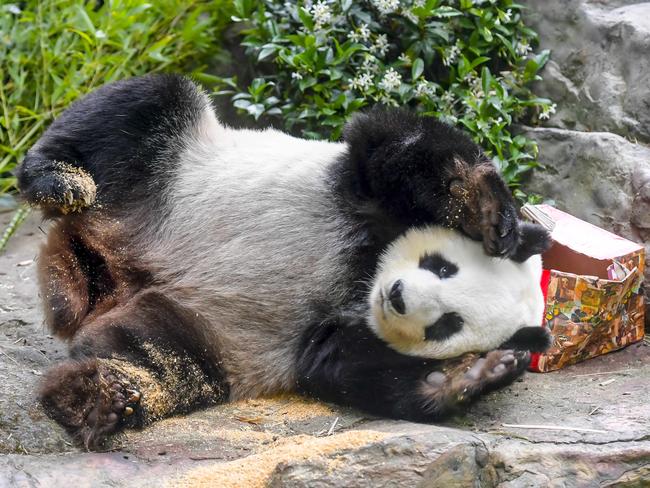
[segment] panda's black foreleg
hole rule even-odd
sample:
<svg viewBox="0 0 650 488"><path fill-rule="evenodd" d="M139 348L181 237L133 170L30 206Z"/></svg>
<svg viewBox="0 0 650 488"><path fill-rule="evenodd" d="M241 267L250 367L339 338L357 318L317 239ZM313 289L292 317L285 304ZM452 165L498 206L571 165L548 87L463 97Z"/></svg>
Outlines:
<svg viewBox="0 0 650 488"><path fill-rule="evenodd" d="M297 388L299 392L321 400L357 408L374 415L423 422L435 421L459 410L482 394L510 383L524 372L530 361L529 353L510 350L498 350L487 353L484 357L474 354L468 354L456 359L438 361L406 356L395 352L379 339L362 323L353 324L333 320L317 325L305 339L304 347L298 359L298 375Z"/></svg>
<svg viewBox="0 0 650 488"><path fill-rule="evenodd" d="M28 153L16 172L21 195L27 202L42 207L48 215L56 215L82 209L91 205L97 199L103 204L125 203L130 199L139 199L157 193L165 182L165 176L171 173L183 146L180 139L200 120L206 107L205 98L190 80L174 75L150 75L120 81L102 86L73 104L54 121Z"/></svg>
<svg viewBox="0 0 650 488"><path fill-rule="evenodd" d="M552 340L551 334L549 332L546 328L539 326L530 326L519 329L510 339L500 346L500 349L511 349L524 350L539 353L544 352L550 347Z"/></svg>
<svg viewBox="0 0 650 488"><path fill-rule="evenodd" d="M335 170L335 180L343 201L355 208L355 213L367 219L379 233L394 229L393 235L414 226L429 224L458 228L471 237L482 242L487 253L496 256L510 256L515 252L519 239L519 229L515 202L497 168L465 134L432 118L420 117L402 110L375 110L356 116L346 128L344 137L348 146L348 151ZM389 234L383 239L388 242L393 236Z"/></svg>

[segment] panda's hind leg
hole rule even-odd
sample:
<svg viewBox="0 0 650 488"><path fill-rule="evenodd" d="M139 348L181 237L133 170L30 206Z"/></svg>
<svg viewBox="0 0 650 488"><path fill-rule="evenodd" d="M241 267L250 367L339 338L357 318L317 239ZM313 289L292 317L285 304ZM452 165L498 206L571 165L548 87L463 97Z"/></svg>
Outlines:
<svg viewBox="0 0 650 488"><path fill-rule="evenodd" d="M189 79L174 74L155 74L122 80L104 85L75 102L57 118L30 149L16 171L17 181L23 200L42 209L47 217L54 217L82 210L93 205L98 208L123 207L129 203L157 197L168 183L168 175L173 174L184 146L184 141L211 110L208 97Z"/></svg>
<svg viewBox="0 0 650 488"><path fill-rule="evenodd" d="M157 291L146 290L136 295L128 304L112 311L83 326L74 337L71 346L71 359L53 367L45 376L40 393L41 402L50 416L61 424L80 442L88 448L98 448L108 435L128 426L140 427L175 413L188 412L203 405L220 401L228 394L218 360L209 356L194 328L196 316L183 309Z"/></svg>

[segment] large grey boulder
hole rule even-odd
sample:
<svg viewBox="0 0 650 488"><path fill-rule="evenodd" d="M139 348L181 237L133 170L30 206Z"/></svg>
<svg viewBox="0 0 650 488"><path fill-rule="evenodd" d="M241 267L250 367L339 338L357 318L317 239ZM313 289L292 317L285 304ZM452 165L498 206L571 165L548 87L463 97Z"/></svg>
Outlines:
<svg viewBox="0 0 650 488"><path fill-rule="evenodd" d="M650 2L626 1L587 1L583 0L561 1L544 1L526 0L525 20L539 33L541 47L550 49L553 54L543 74L544 81L535 88L536 92L549 97L557 103L558 109L547 125L579 130L611 132L650 143L650 40Z"/></svg>

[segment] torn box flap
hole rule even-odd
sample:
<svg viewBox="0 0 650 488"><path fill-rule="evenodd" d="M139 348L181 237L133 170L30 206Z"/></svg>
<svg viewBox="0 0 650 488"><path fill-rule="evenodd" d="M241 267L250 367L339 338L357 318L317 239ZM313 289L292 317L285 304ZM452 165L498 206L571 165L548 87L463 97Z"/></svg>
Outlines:
<svg viewBox="0 0 650 488"><path fill-rule="evenodd" d="M599 261L615 259L641 250L642 246L579 219L548 205L532 205L526 204L522 209L523 215L548 229L554 242L579 253Z"/></svg>

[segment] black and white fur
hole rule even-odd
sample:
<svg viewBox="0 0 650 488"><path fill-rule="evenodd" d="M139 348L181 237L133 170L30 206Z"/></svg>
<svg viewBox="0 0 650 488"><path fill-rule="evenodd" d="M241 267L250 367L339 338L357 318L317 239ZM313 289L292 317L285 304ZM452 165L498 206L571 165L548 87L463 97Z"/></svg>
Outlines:
<svg viewBox="0 0 650 488"><path fill-rule="evenodd" d="M471 354L448 360L423 359L397 353L367 327L367 298L381 252L400 235L417 226L440 225L456 228L481 243L488 255L525 260L537 244L523 246L513 200L493 165L466 135L440 122L398 110L376 110L352 118L340 143L301 140L274 130L233 130L219 123L206 95L187 79L169 74L129 79L104 86L74 104L54 122L28 154L16 173L23 197L55 220L39 259L41 289L48 324L55 334L70 341L70 360L52 368L44 382L40 397L50 414L91 447L121 426L142 424L210 402L294 391L390 417L429 421L440 418L483 393L510 382L524 371L529 358L527 351L495 350L482 357Z"/></svg>
<svg viewBox="0 0 650 488"><path fill-rule="evenodd" d="M394 349L407 354L438 359L454 358L467 352L488 351L496 348L518 333L542 338L547 334L541 327L533 325L541 322L545 304L540 284L542 269L541 255L535 254L522 261L486 256L480 244L451 229L427 226L411 229L390 244L379 260L368 303L368 325ZM539 227L521 223L522 238L536 239L537 250L546 237Z"/></svg>

